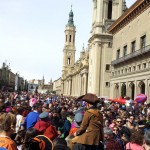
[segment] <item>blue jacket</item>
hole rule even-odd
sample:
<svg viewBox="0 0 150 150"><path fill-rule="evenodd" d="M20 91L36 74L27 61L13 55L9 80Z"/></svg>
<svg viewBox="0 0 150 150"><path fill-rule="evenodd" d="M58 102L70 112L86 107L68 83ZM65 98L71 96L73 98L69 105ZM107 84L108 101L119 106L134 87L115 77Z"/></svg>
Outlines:
<svg viewBox="0 0 150 150"><path fill-rule="evenodd" d="M30 112L25 119L25 122L24 120L23 126L24 126L26 130L34 126L39 119L39 113L37 112Z"/></svg>

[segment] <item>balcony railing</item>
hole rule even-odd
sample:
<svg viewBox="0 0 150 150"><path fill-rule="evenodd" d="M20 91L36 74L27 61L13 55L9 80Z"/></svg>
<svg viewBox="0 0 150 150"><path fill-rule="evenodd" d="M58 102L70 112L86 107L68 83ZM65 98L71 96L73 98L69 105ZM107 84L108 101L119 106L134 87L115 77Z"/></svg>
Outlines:
<svg viewBox="0 0 150 150"><path fill-rule="evenodd" d="M149 45L145 47L135 51L131 53L126 55L126 56L119 58L111 62L112 65L117 65L118 64L129 60L135 58L148 52L150 52L150 45Z"/></svg>

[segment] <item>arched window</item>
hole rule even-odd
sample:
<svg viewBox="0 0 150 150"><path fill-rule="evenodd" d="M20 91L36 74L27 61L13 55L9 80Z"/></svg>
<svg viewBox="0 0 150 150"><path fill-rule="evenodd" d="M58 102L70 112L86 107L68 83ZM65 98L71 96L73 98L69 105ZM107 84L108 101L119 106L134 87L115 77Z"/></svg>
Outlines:
<svg viewBox="0 0 150 150"><path fill-rule="evenodd" d="M71 42L71 34L69 37L69 42Z"/></svg>
<svg viewBox="0 0 150 150"><path fill-rule="evenodd" d="M140 89L140 93L143 94L145 94L145 83L142 81L140 81L139 85Z"/></svg>
<svg viewBox="0 0 150 150"><path fill-rule="evenodd" d="M135 86L133 82L131 82L129 86L131 89L131 97L134 101L135 88Z"/></svg>
<svg viewBox="0 0 150 150"><path fill-rule="evenodd" d="M70 65L70 56L67 61L67 64Z"/></svg>
<svg viewBox="0 0 150 150"><path fill-rule="evenodd" d="M126 85L127 84L123 83L121 89L121 95L123 99L126 95Z"/></svg>

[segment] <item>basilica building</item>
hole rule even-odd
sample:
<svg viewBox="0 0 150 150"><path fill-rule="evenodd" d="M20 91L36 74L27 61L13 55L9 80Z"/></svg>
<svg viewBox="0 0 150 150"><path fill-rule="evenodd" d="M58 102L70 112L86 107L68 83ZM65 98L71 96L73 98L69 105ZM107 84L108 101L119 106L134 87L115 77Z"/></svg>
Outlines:
<svg viewBox="0 0 150 150"><path fill-rule="evenodd" d="M61 93L65 95L78 96L87 93L95 93L97 96L114 98L122 96L130 96L133 100L137 94L144 93L149 97L150 95L150 51L150 25L149 27L150 19L150 0L137 0L131 7L127 9L125 0L93 0L93 6L92 29L91 36L89 37L89 41L88 48L81 51L80 57L75 63L75 54L76 50L75 45L75 36L76 30L73 19L73 10L69 14L69 19L65 29L65 45L63 51L63 65L61 81Z"/></svg>
<svg viewBox="0 0 150 150"><path fill-rule="evenodd" d="M87 93L88 81L88 72L89 64L88 66L89 58L89 54L88 50L85 50L84 47L80 54L80 58L75 62L75 54L76 50L75 43L75 38L76 28L74 24L73 16L74 16L72 9L69 14L69 19L65 29L65 43L63 51L63 60L62 79L61 85L62 89L62 93L65 95L70 96L78 96Z"/></svg>

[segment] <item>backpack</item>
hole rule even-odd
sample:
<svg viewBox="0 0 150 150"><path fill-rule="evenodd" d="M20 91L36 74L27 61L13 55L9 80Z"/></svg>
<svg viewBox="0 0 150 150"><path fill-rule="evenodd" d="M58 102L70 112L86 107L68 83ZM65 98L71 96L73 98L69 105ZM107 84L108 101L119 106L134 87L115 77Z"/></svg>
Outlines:
<svg viewBox="0 0 150 150"><path fill-rule="evenodd" d="M29 143L29 150L52 150L53 148L53 144L51 140L47 137L43 135L39 135L31 139L31 141Z"/></svg>

